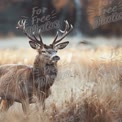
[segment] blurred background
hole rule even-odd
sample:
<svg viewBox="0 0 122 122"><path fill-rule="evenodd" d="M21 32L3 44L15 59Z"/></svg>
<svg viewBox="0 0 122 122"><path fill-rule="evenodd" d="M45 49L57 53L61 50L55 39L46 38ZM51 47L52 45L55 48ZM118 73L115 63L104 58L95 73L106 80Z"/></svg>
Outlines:
<svg viewBox="0 0 122 122"><path fill-rule="evenodd" d="M52 42L58 29L64 30L65 26L64 20L66 20L73 25L74 29L63 41L68 41L71 43L63 50L58 52L61 59L58 64L58 76L54 84L51 89L52 93L47 100L46 107L46 111L37 111L38 103L35 110L33 106L26 119L23 113L16 105L10 108L9 112L0 113L0 122L23 122L27 121L40 122L47 122L48 119L53 121L58 122L122 122L122 0L0 0L0 66L6 64L23 64L32 65L35 59L34 59L36 51L30 48L29 43L28 44L29 39L20 31L16 29L17 24L19 20L23 19L27 19L26 27L26 31L30 34L39 27L41 27L43 42L47 44ZM50 24L53 23L51 27L47 29L47 24ZM29 27L33 27L29 30ZM8 86L7 89L8 92Z"/></svg>
<svg viewBox="0 0 122 122"><path fill-rule="evenodd" d="M70 33L69 39L73 45L78 45L80 44L82 46L91 45L91 47L95 47L98 45L106 45L110 46L111 45L117 47L121 46L122 38L121 39L122 33L122 0L31 0L33 1L27 0L0 0L0 48L13 47L18 47L29 46L27 42L27 39L23 33L17 30L16 31L16 26L19 19L21 19L21 15L30 18L27 20L32 20L33 9L34 7L43 8L43 7L48 9L49 10L45 14L41 13L38 17L42 17L49 14L54 10L56 13L56 19L60 21L60 28L64 29L64 20L68 20L68 22L74 26L74 30L73 31L71 35ZM43 32L42 35L46 38L44 41L49 43L51 38L52 39L56 33L56 32L58 28L47 31ZM50 20L53 21L55 20Z"/></svg>

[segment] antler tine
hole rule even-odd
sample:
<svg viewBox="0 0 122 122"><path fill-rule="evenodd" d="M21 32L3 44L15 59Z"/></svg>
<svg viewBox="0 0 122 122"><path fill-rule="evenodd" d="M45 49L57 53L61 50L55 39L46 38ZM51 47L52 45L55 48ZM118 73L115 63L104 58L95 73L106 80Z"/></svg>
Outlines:
<svg viewBox="0 0 122 122"><path fill-rule="evenodd" d="M25 28L26 20L19 20L16 28L22 30L24 32L25 32Z"/></svg>
<svg viewBox="0 0 122 122"><path fill-rule="evenodd" d="M39 29L38 33L39 35L40 43L43 44L42 38L41 35L41 30Z"/></svg>
<svg viewBox="0 0 122 122"><path fill-rule="evenodd" d="M56 41L59 35L59 34L58 30L54 39L53 43L54 45Z"/></svg>
<svg viewBox="0 0 122 122"><path fill-rule="evenodd" d="M58 30L62 33L65 33L67 30L68 28L69 30L70 26L67 20L65 22L66 26L64 31L60 30Z"/></svg>
<svg viewBox="0 0 122 122"><path fill-rule="evenodd" d="M39 45L40 43L40 42L35 35L35 32L32 33L34 34L32 34L34 38L34 42L35 40Z"/></svg>
<svg viewBox="0 0 122 122"><path fill-rule="evenodd" d="M43 45L43 42L41 36L41 30L39 28L38 35L40 40L37 40L39 39L35 36L35 32L33 32L33 36L35 40L38 44Z"/></svg>
<svg viewBox="0 0 122 122"><path fill-rule="evenodd" d="M25 28L26 20L19 20L16 28L22 31L23 31L23 32L30 40L34 41L34 40L30 35L29 36L25 30Z"/></svg>
<svg viewBox="0 0 122 122"><path fill-rule="evenodd" d="M38 33L39 35L40 40L39 41L35 35L35 32L32 33L32 38L25 30L26 20L22 19L23 20L18 21L17 27L15 28L22 30L20 31L24 31L23 32L30 40L35 41L39 44L43 45L41 44L43 44L42 39L40 33L40 29Z"/></svg>
<svg viewBox="0 0 122 122"><path fill-rule="evenodd" d="M39 28L38 35L38 36L40 40L37 40L39 39L35 36L35 32L33 32L33 36L35 40L38 44L43 45L43 43L41 35L41 30Z"/></svg>
<svg viewBox="0 0 122 122"><path fill-rule="evenodd" d="M60 32L64 33L63 34L61 38L54 42L56 43L53 44L56 44L60 42L62 40L72 31L73 27L72 25L68 25L70 24L66 21L65 20L66 26L64 31L60 30Z"/></svg>

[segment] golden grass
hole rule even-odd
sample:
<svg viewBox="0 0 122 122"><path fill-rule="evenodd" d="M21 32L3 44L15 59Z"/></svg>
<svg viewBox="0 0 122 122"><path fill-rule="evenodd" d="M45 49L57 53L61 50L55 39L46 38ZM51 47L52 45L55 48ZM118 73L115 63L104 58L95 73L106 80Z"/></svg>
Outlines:
<svg viewBox="0 0 122 122"><path fill-rule="evenodd" d="M30 106L30 114L28 118L29 119L25 119L22 110L21 105L17 103L10 108L8 112L0 113L0 122L27 122L25 121L34 122L121 122L122 120L122 52L122 48L116 49L109 48L103 47L105 48L99 49L96 51L75 49L75 48L66 49L63 51L59 52L60 57L61 55L61 60L58 65L59 71L58 76L54 84L51 89L52 89L52 94L46 101L46 111L44 112L36 110L36 105L34 104ZM0 65L5 64L12 64L12 63L32 65L34 60L35 52L30 49L20 49L16 50L0 50Z"/></svg>

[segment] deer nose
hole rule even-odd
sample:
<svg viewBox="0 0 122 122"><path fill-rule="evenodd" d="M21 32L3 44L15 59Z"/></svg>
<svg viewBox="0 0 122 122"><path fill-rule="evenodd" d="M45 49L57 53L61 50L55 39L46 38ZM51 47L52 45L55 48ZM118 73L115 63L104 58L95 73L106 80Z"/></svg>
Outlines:
<svg viewBox="0 0 122 122"><path fill-rule="evenodd" d="M55 61L61 60L60 59L60 57L59 56L55 56L51 59Z"/></svg>

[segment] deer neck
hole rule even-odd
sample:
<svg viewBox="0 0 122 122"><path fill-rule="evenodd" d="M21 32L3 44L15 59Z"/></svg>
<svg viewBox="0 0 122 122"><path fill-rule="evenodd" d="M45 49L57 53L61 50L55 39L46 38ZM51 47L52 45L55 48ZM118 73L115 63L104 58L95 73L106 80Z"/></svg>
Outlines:
<svg viewBox="0 0 122 122"><path fill-rule="evenodd" d="M39 55L37 55L35 61L34 61L34 67L33 67L34 71L38 71L40 75L42 76L44 75L44 69L46 64L42 59L40 59ZM38 70L39 70L39 71Z"/></svg>
<svg viewBox="0 0 122 122"><path fill-rule="evenodd" d="M43 59L41 59L38 55L35 60L33 69L34 77L35 82L37 87L39 86L39 89L43 88L41 87L50 88L54 82L55 79L57 75L57 63L48 64L43 61ZM45 84L40 84L40 83L44 83Z"/></svg>

